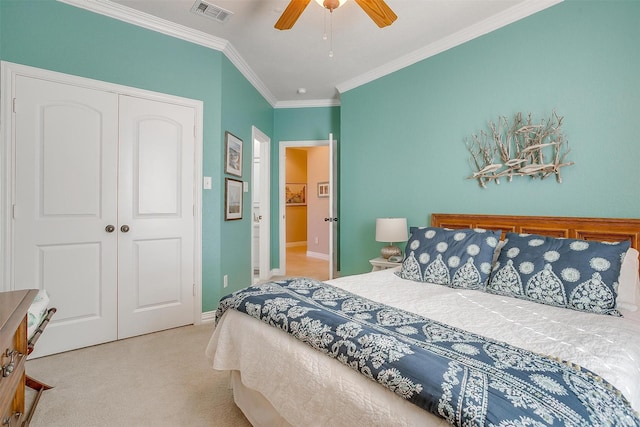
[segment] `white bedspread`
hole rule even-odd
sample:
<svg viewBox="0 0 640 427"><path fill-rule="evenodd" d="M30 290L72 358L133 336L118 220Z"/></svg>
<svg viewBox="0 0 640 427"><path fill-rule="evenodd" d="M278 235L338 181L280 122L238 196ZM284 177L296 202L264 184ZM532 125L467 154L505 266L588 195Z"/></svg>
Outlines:
<svg viewBox="0 0 640 427"><path fill-rule="evenodd" d="M348 291L476 333L533 351L571 361L597 373L618 388L631 402L636 411L640 411L640 313L623 312L625 318L583 313L480 292L455 289L400 279L391 269L378 272L341 278L328 282ZM444 421L409 403L367 378L278 330L244 314L231 310L224 315L215 331L206 351L215 370L240 370L243 384L265 396L279 413L292 425L407 425L447 425Z"/></svg>

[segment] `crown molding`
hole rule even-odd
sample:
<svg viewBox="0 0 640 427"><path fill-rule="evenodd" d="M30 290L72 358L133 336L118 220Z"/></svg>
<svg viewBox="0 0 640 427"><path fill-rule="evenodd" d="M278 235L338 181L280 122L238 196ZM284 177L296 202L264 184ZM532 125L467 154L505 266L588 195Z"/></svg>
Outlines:
<svg viewBox="0 0 640 427"><path fill-rule="evenodd" d="M237 51L227 40L156 17L107 0L56 0L62 3L83 9L147 29L222 52L273 108L276 104L277 100Z"/></svg>
<svg viewBox="0 0 640 427"><path fill-rule="evenodd" d="M341 105L340 100L336 99L316 99L314 100L285 101L280 101L275 104L273 108L302 108L325 107L333 107Z"/></svg>
<svg viewBox="0 0 640 427"><path fill-rule="evenodd" d="M228 41L227 44L222 51L229 60L240 72L254 87L273 108L278 102L276 98L239 53Z"/></svg>
<svg viewBox="0 0 640 427"><path fill-rule="evenodd" d="M335 87L339 93L343 93L404 68L440 53L498 29L564 1L562 0L528 0L491 17L442 39L401 57L382 66L339 84Z"/></svg>

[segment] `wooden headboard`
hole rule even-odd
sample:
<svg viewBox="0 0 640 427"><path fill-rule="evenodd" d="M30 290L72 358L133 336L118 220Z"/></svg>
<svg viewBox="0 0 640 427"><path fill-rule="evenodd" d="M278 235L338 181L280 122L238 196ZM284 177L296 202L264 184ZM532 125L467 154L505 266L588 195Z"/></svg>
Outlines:
<svg viewBox="0 0 640 427"><path fill-rule="evenodd" d="M610 241L621 241L630 240L633 248L640 250L640 219L600 218L576 217L521 216L499 215L451 214L434 213L431 217L431 225L436 227L453 228L479 228L497 230L502 230L503 236L507 232L511 232L546 235L556 237L573 238L587 240Z"/></svg>

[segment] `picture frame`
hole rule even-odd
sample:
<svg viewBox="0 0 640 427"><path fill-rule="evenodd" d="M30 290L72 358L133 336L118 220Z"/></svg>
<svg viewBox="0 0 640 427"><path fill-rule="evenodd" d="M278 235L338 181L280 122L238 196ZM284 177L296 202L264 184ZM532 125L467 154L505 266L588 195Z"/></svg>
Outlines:
<svg viewBox="0 0 640 427"><path fill-rule="evenodd" d="M328 198L330 193L329 186L329 182L318 182L317 187L317 197L320 198Z"/></svg>
<svg viewBox="0 0 640 427"><path fill-rule="evenodd" d="M307 183L286 183L285 186L285 196L286 206L303 206L307 204Z"/></svg>
<svg viewBox="0 0 640 427"><path fill-rule="evenodd" d="M225 167L224 169L225 173L241 177L242 175L243 141L228 131L225 131Z"/></svg>
<svg viewBox="0 0 640 427"><path fill-rule="evenodd" d="M242 220L243 202L243 182L239 180L231 178L225 178L225 221L234 220Z"/></svg>

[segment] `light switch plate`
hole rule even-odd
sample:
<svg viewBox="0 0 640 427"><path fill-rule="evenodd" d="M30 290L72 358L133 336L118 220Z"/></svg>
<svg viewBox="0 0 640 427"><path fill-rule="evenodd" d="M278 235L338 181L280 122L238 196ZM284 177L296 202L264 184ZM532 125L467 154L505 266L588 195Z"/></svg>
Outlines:
<svg viewBox="0 0 640 427"><path fill-rule="evenodd" d="M244 181L243 184L243 190L245 193L249 191L249 183L246 181Z"/></svg>
<svg viewBox="0 0 640 427"><path fill-rule="evenodd" d="M212 178L210 177L205 176L204 178L203 176L203 188L206 189L212 189Z"/></svg>

